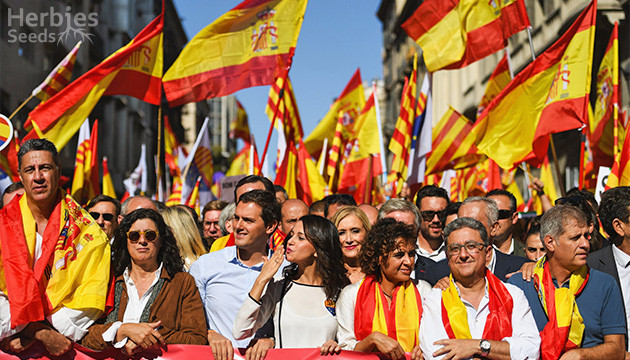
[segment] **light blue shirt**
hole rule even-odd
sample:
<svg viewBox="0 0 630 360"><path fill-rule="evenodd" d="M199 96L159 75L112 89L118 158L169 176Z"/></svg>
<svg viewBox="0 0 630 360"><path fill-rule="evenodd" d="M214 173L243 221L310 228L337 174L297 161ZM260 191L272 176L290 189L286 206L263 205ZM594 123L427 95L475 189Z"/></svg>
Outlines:
<svg viewBox="0 0 630 360"><path fill-rule="evenodd" d="M254 336L241 340L235 340L232 334L232 328L238 312L252 287L262 268L262 262L251 267L244 264L238 259L236 246L230 246L218 251L203 255L191 265L189 273L194 277L204 305L208 329L216 331L230 340L235 347L246 347Z"/></svg>

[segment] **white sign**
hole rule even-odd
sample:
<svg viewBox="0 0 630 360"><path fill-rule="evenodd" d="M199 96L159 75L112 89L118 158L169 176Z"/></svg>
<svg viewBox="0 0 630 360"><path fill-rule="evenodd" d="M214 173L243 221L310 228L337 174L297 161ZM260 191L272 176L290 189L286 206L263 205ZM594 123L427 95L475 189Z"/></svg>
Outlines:
<svg viewBox="0 0 630 360"><path fill-rule="evenodd" d="M608 176L609 176L611 172L611 168L605 167L599 167L599 170L597 180L597 184L595 194L595 198L598 203L601 201L601 194L605 191L605 187L608 180Z"/></svg>
<svg viewBox="0 0 630 360"><path fill-rule="evenodd" d="M245 175L235 175L237 176L223 177L220 181L220 195L221 193L220 199L227 202L234 202L234 190L237 184L241 179L245 177Z"/></svg>

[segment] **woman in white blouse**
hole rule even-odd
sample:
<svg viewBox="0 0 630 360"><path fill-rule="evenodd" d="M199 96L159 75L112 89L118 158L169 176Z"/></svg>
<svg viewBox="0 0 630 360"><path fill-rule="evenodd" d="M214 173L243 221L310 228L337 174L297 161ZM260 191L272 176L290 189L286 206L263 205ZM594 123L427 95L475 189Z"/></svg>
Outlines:
<svg viewBox="0 0 630 360"><path fill-rule="evenodd" d="M335 307L337 298L342 288L349 283L342 259L342 253L337 230L332 222L322 217L311 215L305 215L297 222L285 241L286 250L281 246L262 267L261 272L237 315L233 329L233 334L236 339L246 338L252 335L273 316L276 348L309 348L321 346L321 353L340 351L335 339L337 328L337 324ZM283 279L274 279L274 275L281 266L285 252L287 260L293 264L285 268ZM265 357L266 349L258 354L254 358Z"/></svg>

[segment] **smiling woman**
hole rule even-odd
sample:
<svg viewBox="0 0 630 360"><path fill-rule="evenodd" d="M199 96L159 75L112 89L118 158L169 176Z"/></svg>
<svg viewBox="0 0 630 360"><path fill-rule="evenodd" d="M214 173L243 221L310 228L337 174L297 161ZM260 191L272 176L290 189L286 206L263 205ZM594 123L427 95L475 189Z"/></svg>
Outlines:
<svg viewBox="0 0 630 360"><path fill-rule="evenodd" d="M336 212L332 219L338 231L343 253L343 260L351 283L355 283L364 278L364 274L359 263L359 254L366 237L367 232L371 229L371 225L365 213L359 208L355 206L347 206Z"/></svg>

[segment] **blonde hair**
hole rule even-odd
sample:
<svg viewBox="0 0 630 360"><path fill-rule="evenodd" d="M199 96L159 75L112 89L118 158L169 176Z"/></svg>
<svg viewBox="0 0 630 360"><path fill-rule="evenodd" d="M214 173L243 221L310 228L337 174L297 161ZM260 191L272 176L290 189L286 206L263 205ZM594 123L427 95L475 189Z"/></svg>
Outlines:
<svg viewBox="0 0 630 360"><path fill-rule="evenodd" d="M345 206L337 211L333 217L332 221L335 225L337 227L341 221L345 218L350 215L354 215L359 219L367 233L372 227L368 218L363 210L356 206Z"/></svg>
<svg viewBox="0 0 630 360"><path fill-rule="evenodd" d="M202 255L206 253L198 228L193 217L186 209L179 207L166 207L161 213L165 222L172 230L182 257L185 263L184 266L186 270Z"/></svg>

